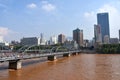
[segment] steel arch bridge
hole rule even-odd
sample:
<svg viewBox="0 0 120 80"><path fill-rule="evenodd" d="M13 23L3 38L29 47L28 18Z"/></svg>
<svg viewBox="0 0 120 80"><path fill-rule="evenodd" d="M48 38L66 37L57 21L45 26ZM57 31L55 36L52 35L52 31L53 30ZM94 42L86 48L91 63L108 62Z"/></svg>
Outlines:
<svg viewBox="0 0 120 80"><path fill-rule="evenodd" d="M65 52L65 51L74 51L75 49L73 46L72 48L68 49L68 47L65 47L65 46L51 46L51 45L32 45L32 46L28 46L28 45L26 45L20 48L16 51L15 52L18 52L18 53L52 53L52 52ZM10 49L9 47L6 47L6 46L0 46L0 53L3 53L3 52L12 52L12 49ZM14 52L14 51L13 52Z"/></svg>
<svg viewBox="0 0 120 80"><path fill-rule="evenodd" d="M46 53L59 52L69 51L71 49L66 48L68 47L60 46L45 46L41 45L43 46L39 45L34 45L30 46L24 46L18 50L18 52L27 53Z"/></svg>

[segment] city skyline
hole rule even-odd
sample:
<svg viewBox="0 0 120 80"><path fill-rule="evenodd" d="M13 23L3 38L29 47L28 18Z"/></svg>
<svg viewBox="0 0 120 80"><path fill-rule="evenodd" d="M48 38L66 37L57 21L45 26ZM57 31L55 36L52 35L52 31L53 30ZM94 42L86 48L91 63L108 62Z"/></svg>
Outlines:
<svg viewBox="0 0 120 80"><path fill-rule="evenodd" d="M119 22L120 16L120 7L119 9L120 1L118 0L113 0L115 1L109 0L103 1L105 0L97 1L82 1L78 0L74 1L69 1L69 5L67 0L66 1L44 0L20 0L0 0L0 12L1 10L0 17L0 34L1 38L3 37L5 41L18 40L19 40L23 37L32 37L36 36L39 37L40 33L44 33L45 36L48 40L51 35L57 35L62 33L69 37L69 36L72 37L72 32L75 28L79 28L83 30L84 32L84 39L92 39L94 36L94 24L97 24L96 14L98 13L102 13L107 12L109 13L110 32L110 36L113 37L117 37L118 39L118 32L120 24Z"/></svg>

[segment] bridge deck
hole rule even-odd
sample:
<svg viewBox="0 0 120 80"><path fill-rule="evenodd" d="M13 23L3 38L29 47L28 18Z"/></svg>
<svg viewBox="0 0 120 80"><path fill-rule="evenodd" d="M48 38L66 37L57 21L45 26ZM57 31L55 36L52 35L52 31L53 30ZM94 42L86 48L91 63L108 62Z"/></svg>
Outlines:
<svg viewBox="0 0 120 80"><path fill-rule="evenodd" d="M19 60L17 59L22 60L35 58L44 57L55 55L59 55L68 54L77 53L81 51L68 51L66 52L61 52L47 53L0 53L0 62L4 62L14 60Z"/></svg>

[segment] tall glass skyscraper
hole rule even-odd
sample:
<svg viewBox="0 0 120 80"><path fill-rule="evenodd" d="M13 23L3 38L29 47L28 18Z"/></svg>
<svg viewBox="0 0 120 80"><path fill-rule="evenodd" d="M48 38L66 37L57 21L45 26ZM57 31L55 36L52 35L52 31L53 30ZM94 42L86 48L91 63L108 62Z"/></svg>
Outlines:
<svg viewBox="0 0 120 80"><path fill-rule="evenodd" d="M105 35L106 36L108 36L110 38L109 23L109 14L107 13L98 13L97 16L97 24L101 26L101 30L102 38L102 42L104 42Z"/></svg>
<svg viewBox="0 0 120 80"><path fill-rule="evenodd" d="M120 40L120 29L119 31L119 42Z"/></svg>

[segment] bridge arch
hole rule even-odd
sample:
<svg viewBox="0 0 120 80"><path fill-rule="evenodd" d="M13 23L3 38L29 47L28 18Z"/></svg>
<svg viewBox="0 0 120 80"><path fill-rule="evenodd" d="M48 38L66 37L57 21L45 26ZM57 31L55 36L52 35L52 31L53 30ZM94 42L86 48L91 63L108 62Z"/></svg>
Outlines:
<svg viewBox="0 0 120 80"><path fill-rule="evenodd" d="M66 47L62 46L55 46L51 48L51 52L60 52L64 50L64 51L68 51L70 50Z"/></svg>
<svg viewBox="0 0 120 80"><path fill-rule="evenodd" d="M56 52L66 51L70 51L69 50L68 48L63 46L60 46L56 48Z"/></svg>
<svg viewBox="0 0 120 80"><path fill-rule="evenodd" d="M28 46L26 47L28 48L22 47L26 49L22 52L24 53L28 53L32 52L37 53L46 53L59 52L64 52L62 51L66 52L64 51L69 51L71 50L64 46L52 46L46 45L48 46L40 45L33 45L28 47ZM20 51L22 49L21 47Z"/></svg>
<svg viewBox="0 0 120 80"><path fill-rule="evenodd" d="M38 53L48 53L52 52L53 47L44 45L31 45L33 46L29 46L28 49L27 47L23 53L31 52Z"/></svg>
<svg viewBox="0 0 120 80"><path fill-rule="evenodd" d="M18 48L18 52L20 52L20 53L25 51L28 47L26 44L25 46L24 46L19 49Z"/></svg>
<svg viewBox="0 0 120 80"><path fill-rule="evenodd" d="M35 49L36 47L40 48L39 47L38 45L34 45L27 47L24 51L23 53L32 52L39 52L40 49Z"/></svg>

